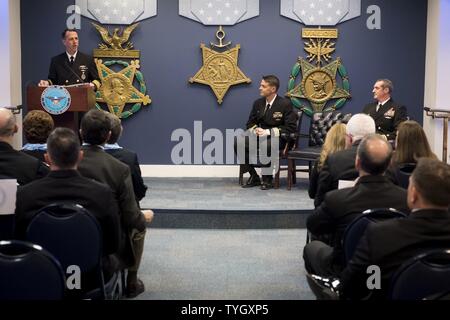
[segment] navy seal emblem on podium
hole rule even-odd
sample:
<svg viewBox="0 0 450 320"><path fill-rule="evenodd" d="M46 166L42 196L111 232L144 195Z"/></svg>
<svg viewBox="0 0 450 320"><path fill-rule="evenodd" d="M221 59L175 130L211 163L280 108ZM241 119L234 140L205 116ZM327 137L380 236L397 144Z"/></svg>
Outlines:
<svg viewBox="0 0 450 320"><path fill-rule="evenodd" d="M71 96L67 89L61 86L51 86L44 90L41 96L41 104L45 111L46 111L50 114L54 115L58 115L62 114L68 110L71 104Z"/></svg>

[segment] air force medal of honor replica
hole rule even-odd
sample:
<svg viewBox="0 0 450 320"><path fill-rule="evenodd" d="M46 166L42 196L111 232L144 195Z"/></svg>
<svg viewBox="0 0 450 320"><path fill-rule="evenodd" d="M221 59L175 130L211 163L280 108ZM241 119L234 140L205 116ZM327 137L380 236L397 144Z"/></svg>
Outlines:
<svg viewBox="0 0 450 320"><path fill-rule="evenodd" d="M216 33L218 44L211 43L211 49L202 43L201 46L203 61L203 65L199 71L194 76L189 79L189 83L197 83L210 86L217 98L219 104L222 104L225 96L231 86L246 83L251 83L251 79L246 76L238 66L238 60L240 45L238 44L234 48L228 49L232 42L224 43L225 33L223 29L224 25L233 25L259 15L259 0L244 0L222 1L200 0L179 0L180 15L201 23L205 25L212 25L219 26L219 29Z"/></svg>
<svg viewBox="0 0 450 320"><path fill-rule="evenodd" d="M291 100L294 106L302 110L310 116L317 112L333 111L342 108L350 97L350 85L347 72L340 58L332 61L331 55L335 52L335 44L334 40L338 38L338 29L322 29L321 26L333 26L361 15L361 0L322 1L318 0L281 0L281 14L284 16L309 26L318 26L318 29L306 28L302 30L302 38L306 39L305 50L309 55L305 59L300 57L291 72L287 95ZM296 85L296 79L300 76L300 81ZM341 81L336 78L339 73Z"/></svg>
<svg viewBox="0 0 450 320"><path fill-rule="evenodd" d="M41 99L41 104L44 110L53 115L60 115L66 112L70 108L71 102L71 96L68 90L62 86L49 86L42 92Z"/></svg>

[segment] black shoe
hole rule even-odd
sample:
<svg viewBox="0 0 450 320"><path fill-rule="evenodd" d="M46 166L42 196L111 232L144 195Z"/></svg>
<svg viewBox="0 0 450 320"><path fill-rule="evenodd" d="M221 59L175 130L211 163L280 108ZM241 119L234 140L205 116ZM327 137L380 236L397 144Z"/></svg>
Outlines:
<svg viewBox="0 0 450 320"><path fill-rule="evenodd" d="M258 175L252 175L249 179L246 184L241 187L244 188L250 188L262 185L260 179Z"/></svg>
<svg viewBox="0 0 450 320"><path fill-rule="evenodd" d="M272 182L264 182L261 186L261 190L268 190L273 189L273 185Z"/></svg>
<svg viewBox="0 0 450 320"><path fill-rule="evenodd" d="M134 282L132 282L127 284L126 293L126 297L129 298L134 298L136 297L145 291L145 287L143 282L139 279L138 279Z"/></svg>

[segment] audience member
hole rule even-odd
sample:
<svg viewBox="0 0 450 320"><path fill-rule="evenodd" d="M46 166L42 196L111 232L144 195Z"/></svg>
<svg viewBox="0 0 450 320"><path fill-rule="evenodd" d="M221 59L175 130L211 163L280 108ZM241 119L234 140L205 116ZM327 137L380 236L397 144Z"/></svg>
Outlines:
<svg viewBox="0 0 450 320"><path fill-rule="evenodd" d="M395 143L396 147L391 165L386 175L396 184L400 184L400 169L404 168L412 172L419 158L425 158L438 159L432 151L423 128L415 121L404 121L399 126Z"/></svg>
<svg viewBox="0 0 450 320"><path fill-rule="evenodd" d="M381 289L373 292L372 298L386 298L392 276L401 265L408 260L422 253L439 248L450 249L450 215L449 211L450 199L450 166L434 159L424 158L419 160L417 166L410 179L407 201L412 213L405 219L396 219L369 225L352 259L342 273L340 290L342 298L349 298L358 299L368 294L366 283L368 277L367 268L372 265L378 266L381 270Z"/></svg>
<svg viewBox="0 0 450 320"><path fill-rule="evenodd" d="M394 208L404 212L408 210L406 202L406 191L390 182L384 175L392 156L392 149L390 144L381 136L374 134L366 137L358 146L355 165L360 175L355 187L329 192L322 203L307 220L307 229L315 237L330 236L331 240L327 243L320 241L313 241L305 246L304 253L305 266L308 272L322 276L338 276L344 267L344 257L342 247L342 235L348 225L363 212L369 209L380 208Z"/></svg>
<svg viewBox="0 0 450 320"><path fill-rule="evenodd" d="M0 108L0 175L16 179L19 185L23 185L47 175L49 168L41 161L24 153L13 149L13 137L18 131L15 116L11 111L5 108Z"/></svg>
<svg viewBox="0 0 450 320"><path fill-rule="evenodd" d="M309 188L308 192L311 199L315 198L317 191L317 186L318 182L319 174L323 167L328 156L335 153L340 151L345 150L346 144L346 124L338 123L331 127L326 136L319 159L315 163L309 179Z"/></svg>
<svg viewBox="0 0 450 320"><path fill-rule="evenodd" d="M54 128L54 122L51 116L47 113L43 111L39 110L34 110L29 112L25 117L23 123L23 129L25 138L28 143L23 146L22 151L44 162L45 162L44 154L45 154L47 150L47 146L46 142L48 137Z"/></svg>
<svg viewBox="0 0 450 320"><path fill-rule="evenodd" d="M48 205L56 203L69 204L79 204L89 211L98 221L103 233L103 266L109 276L115 269L114 259L110 256L118 251L120 239L119 218L118 205L109 186L81 176L77 170L77 166L84 154L80 149L79 138L72 130L65 128L58 128L48 137L48 151L45 155L46 160L50 165L50 172L48 176L28 184L18 189L16 207L16 234L19 239L24 239L27 227L38 211Z"/></svg>
<svg viewBox="0 0 450 320"><path fill-rule="evenodd" d="M108 113L109 116L112 123L111 132L110 138L105 146L105 151L128 166L130 168L132 181L136 200L138 204L145 196L147 190L147 186L145 185L143 180L137 155L136 153L124 148L118 144L118 140L119 140L123 131L123 128L121 124L121 120L115 115Z"/></svg>
<svg viewBox="0 0 450 320"><path fill-rule="evenodd" d="M318 207L322 202L327 192L337 189L338 187L339 180L353 180L357 178L358 173L354 165L358 146L363 138L368 135L375 133L375 122L370 116L363 114L357 114L350 119L346 127L347 134L346 143L347 149L333 154L330 154L325 161L319 176L316 196L315 199L315 207Z"/></svg>
<svg viewBox="0 0 450 320"><path fill-rule="evenodd" d="M127 286L127 297L134 297L145 291L144 283L137 276L138 271L143 252L146 229L146 221L151 221L154 213L150 210L141 212L137 205L134 194L130 171L129 167L105 152L103 147L109 139L111 134L111 122L107 113L96 109L92 109L85 114L81 122L80 134L84 143L82 149L85 155L79 165L79 171L84 176L108 184L113 191L118 202L120 215L121 229L127 236L127 240L124 247L120 249L120 256L123 263L128 269Z"/></svg>

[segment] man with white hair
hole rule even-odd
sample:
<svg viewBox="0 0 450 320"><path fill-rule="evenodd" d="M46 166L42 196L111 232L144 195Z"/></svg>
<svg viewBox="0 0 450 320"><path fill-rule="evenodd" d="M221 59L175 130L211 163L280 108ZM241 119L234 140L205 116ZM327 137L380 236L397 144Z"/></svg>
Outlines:
<svg viewBox="0 0 450 320"><path fill-rule="evenodd" d="M0 108L0 176L17 179L18 184L23 185L47 175L49 171L49 168L39 160L24 153L13 149L13 137L18 131L15 116L11 111L5 108Z"/></svg>
<svg viewBox="0 0 450 320"><path fill-rule="evenodd" d="M361 140L366 136L375 133L375 122L370 116L363 114L355 114L349 121L346 128L347 134L346 141L347 149L328 156L320 173L318 183L317 191L314 203L317 208L322 202L327 192L337 189L338 187L339 180L355 180L358 176L355 166L355 161L357 150Z"/></svg>

